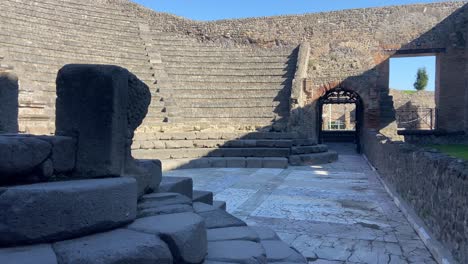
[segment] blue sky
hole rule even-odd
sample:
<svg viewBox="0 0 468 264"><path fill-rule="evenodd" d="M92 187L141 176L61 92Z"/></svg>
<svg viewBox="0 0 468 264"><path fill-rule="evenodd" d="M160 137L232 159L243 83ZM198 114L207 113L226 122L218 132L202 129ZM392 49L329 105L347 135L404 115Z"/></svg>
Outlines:
<svg viewBox="0 0 468 264"><path fill-rule="evenodd" d="M416 79L416 75L418 68L425 67L429 77L428 85L426 90L430 91L434 91L435 81L435 56L426 56L422 57L417 57L395 58L390 58L390 83L388 87L401 90L414 90L413 84Z"/></svg>
<svg viewBox="0 0 468 264"><path fill-rule="evenodd" d="M329 0L325 1L303 0L133 0L133 1L157 11L169 13L192 19L205 21L223 19L294 14L312 13L346 9L384 6L420 3L442 2L444 1L410 0L389 0L385 1L379 0ZM400 58L391 60L390 83L390 87L405 90L413 89L413 85L417 69L421 67L426 67L430 78L427 90L434 90L435 61L434 57L417 57L415 58Z"/></svg>
<svg viewBox="0 0 468 264"><path fill-rule="evenodd" d="M424 0L328 0L324 1L312 0L132 0L135 2L148 7L157 11L170 13L197 20L212 20L232 18L238 18L279 15L288 14L297 14L312 13L336 10L394 5L420 3L443 2L435 0L432 1Z"/></svg>

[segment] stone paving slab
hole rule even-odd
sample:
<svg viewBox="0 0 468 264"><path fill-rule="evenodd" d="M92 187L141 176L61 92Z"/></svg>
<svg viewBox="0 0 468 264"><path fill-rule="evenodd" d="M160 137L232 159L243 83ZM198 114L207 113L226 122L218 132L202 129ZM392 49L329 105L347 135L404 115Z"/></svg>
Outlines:
<svg viewBox="0 0 468 264"><path fill-rule="evenodd" d="M250 225L268 226L277 232L281 239L301 252L311 264L370 263L436 263L430 253L389 196L373 171L362 156L355 154L348 145L331 147L340 153L339 160L331 164L308 166L292 166L287 169L245 169L223 168L180 170L166 172L165 176L193 177L195 189L213 191L215 200L226 200L227 210Z"/></svg>

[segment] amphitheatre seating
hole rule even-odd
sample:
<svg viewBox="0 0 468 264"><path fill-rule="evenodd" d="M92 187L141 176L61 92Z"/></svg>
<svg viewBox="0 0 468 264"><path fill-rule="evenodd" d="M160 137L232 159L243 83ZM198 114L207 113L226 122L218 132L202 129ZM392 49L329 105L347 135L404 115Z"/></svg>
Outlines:
<svg viewBox="0 0 468 264"><path fill-rule="evenodd" d="M131 71L152 88L154 84L153 72L149 63L145 49L139 35L138 26L132 17L122 11L120 5L109 5L83 1L78 2L65 0L61 1L43 0L26 1L6 0L2 2L2 12L0 20L9 26L2 27L0 34L0 46L9 52L4 54L6 62L15 66L15 72L18 76L21 83L19 98L19 120L21 132L40 134L48 134L54 131L55 99L55 78L58 70L65 64L78 63L113 64L123 66Z"/></svg>
<svg viewBox="0 0 468 264"><path fill-rule="evenodd" d="M127 4L111 4L101 1L33 0L34 1L5 0L2 6L1 20L8 24L0 33L1 55L7 63L16 66L14 71L20 81L19 94L19 131L34 134L51 134L55 127L55 78L58 70L65 64L77 63L118 65L128 69L149 86L152 98L147 116L137 131L133 148L134 155L139 158L162 159L174 163L187 163L185 159L189 159L200 167L212 166L263 167L286 167L293 145L291 140L297 138L286 133L289 114L289 104L292 82L296 70L297 50L294 46L272 49L237 47L229 47L207 42L201 42L192 37L163 31L158 24L140 18L133 12L129 12ZM171 135L179 132L197 134L183 141L176 138L159 139L159 131ZM226 134L240 134L212 138L212 131ZM255 142L250 141L251 134L255 134ZM278 133L259 133L259 131Z"/></svg>
<svg viewBox="0 0 468 264"><path fill-rule="evenodd" d="M156 56L158 63L154 64L155 69L159 68L162 72L157 77L157 95L164 103L164 119L170 123L190 123L225 124L236 123L269 126L276 123L284 125L289 113L289 97L296 64L297 54L296 50L290 49L268 50L217 46L213 44L200 43L194 39L171 33L161 32L151 28L146 33L146 41L152 44L148 49L150 56Z"/></svg>

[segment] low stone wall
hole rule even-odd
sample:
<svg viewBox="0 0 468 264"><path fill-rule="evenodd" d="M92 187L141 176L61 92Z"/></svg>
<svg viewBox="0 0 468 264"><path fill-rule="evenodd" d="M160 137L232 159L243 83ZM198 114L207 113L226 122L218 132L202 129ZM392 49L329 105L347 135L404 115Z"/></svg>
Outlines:
<svg viewBox="0 0 468 264"><path fill-rule="evenodd" d="M373 132L367 132L362 136L365 136L363 149L369 160L377 169L379 173L387 183L393 186L398 193L407 203L411 205L436 238L447 248L460 263L468 263L468 230L467 226L468 216L468 197L467 193L468 187L468 162L456 159L435 151L422 149L410 144L402 142L395 142L380 134Z"/></svg>

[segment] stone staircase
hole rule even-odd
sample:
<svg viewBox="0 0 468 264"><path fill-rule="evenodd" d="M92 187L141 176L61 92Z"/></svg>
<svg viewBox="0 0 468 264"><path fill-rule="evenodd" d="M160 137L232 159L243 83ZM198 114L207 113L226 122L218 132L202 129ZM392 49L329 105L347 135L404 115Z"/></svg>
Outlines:
<svg viewBox="0 0 468 264"><path fill-rule="evenodd" d="M150 53L151 60L158 63L153 65L157 72L157 90L153 97L164 104L164 110L160 112L151 112L146 124L158 125L162 122L172 123L213 124L221 124L240 123L266 127L275 124L284 128L289 114L289 100L292 80L295 68L297 56L295 49L268 50L217 46L213 44L202 43L186 36L157 31L155 27L146 35L146 41L151 41Z"/></svg>
<svg viewBox="0 0 468 264"><path fill-rule="evenodd" d="M4 0L2 4L2 11L0 15L0 21L2 25L0 33L0 45L8 54L6 63L13 65L21 83L19 98L19 117L20 131L37 134L48 134L54 132L55 102L55 81L57 72L63 65L73 63L98 64L113 64L127 68L136 75L154 90L154 77L143 42L139 35L138 26L133 15L123 12L119 5L108 5L97 2L85 1L76 2L65 0L60 1L44 0L23 1L15 0Z"/></svg>
<svg viewBox="0 0 468 264"><path fill-rule="evenodd" d="M136 158L147 159L157 157L162 160L164 170L168 170L180 168L238 167L263 168L287 168L289 164L293 165L329 163L337 160L337 152L329 151L326 145L318 145L315 140L302 139L293 133L261 132L242 133L212 132L185 132L173 133L141 133L136 135L132 147L132 153Z"/></svg>

